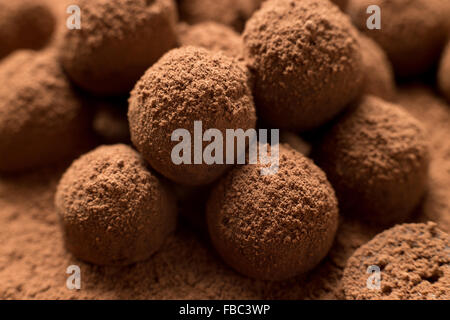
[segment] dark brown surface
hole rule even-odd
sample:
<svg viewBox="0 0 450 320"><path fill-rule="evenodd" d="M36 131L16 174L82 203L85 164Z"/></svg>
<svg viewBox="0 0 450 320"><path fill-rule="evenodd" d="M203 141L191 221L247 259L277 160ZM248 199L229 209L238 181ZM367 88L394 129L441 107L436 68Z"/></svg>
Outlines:
<svg viewBox="0 0 450 320"><path fill-rule="evenodd" d="M438 74L438 84L440 89L442 93L447 99L450 103L450 41L449 41L444 51L443 51L439 67Z"/></svg>

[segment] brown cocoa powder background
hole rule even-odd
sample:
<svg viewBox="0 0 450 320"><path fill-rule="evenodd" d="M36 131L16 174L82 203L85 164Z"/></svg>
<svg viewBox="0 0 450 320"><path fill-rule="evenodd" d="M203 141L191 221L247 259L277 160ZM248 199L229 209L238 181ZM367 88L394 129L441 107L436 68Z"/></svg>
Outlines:
<svg viewBox="0 0 450 320"><path fill-rule="evenodd" d="M280 282L273 282L252 280L239 275L224 264L213 250L203 233L190 228L184 221L180 221L176 232L150 260L127 267L100 267L80 262L64 249L62 236L56 213L53 207L53 198L57 183L67 164L62 164L57 168L48 168L20 176L0 178L0 262L0 299L258 299L262 298L303 299L342 299L341 278L347 260L358 247L373 238L381 230L350 220L342 220L333 246L327 258L306 277ZM450 138L450 107L429 88L421 85L413 85L399 89L398 101L428 128L431 141L431 158L429 187L427 196L411 221L420 222L431 220L436 222L441 230L450 233L450 146L447 142ZM82 289L78 291L71 291L66 288L66 268L73 264L80 265Z"/></svg>

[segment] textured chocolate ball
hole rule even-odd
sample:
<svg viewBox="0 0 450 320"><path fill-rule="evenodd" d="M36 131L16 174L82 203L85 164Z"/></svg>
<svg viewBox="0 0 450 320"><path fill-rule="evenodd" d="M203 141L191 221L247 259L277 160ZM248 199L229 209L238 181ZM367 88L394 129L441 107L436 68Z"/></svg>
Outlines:
<svg viewBox="0 0 450 320"><path fill-rule="evenodd" d="M315 157L319 165L326 173L336 191L342 213L357 216L363 219L381 224L390 224L404 220L418 204L425 192L429 162L428 143L423 126L414 118L405 111L399 107L372 96L365 96L356 108L342 117L326 135L315 151Z"/></svg>
<svg viewBox="0 0 450 320"><path fill-rule="evenodd" d="M204 22L192 26L182 23L178 25L178 41L181 46L195 46L202 47L215 52L221 51L225 54L232 57L241 58L243 49L241 37L232 29L225 25L213 22Z"/></svg>
<svg viewBox="0 0 450 320"><path fill-rule="evenodd" d="M347 262L342 281L346 299L353 300L379 300L383 299L394 300L439 300L450 299L450 236L439 229L435 223L430 222L426 224L410 224L398 225L380 234L357 250ZM368 268L375 277L374 271L379 270L380 279L379 288L367 286L370 275Z"/></svg>
<svg viewBox="0 0 450 320"><path fill-rule="evenodd" d="M210 236L215 247L226 263L241 273L253 278L271 280L281 280L305 273L315 267L327 254L332 244L338 225L338 214L337 201L333 190L322 171L310 160L286 145L280 145L279 154L279 169L277 173L263 176L260 171L263 166L250 164L235 167L223 177L213 190L207 205L207 220Z"/></svg>
<svg viewBox="0 0 450 320"><path fill-rule="evenodd" d="M442 93L448 100L450 103L450 42L449 42L446 47L442 55L438 73L438 84L440 89Z"/></svg>
<svg viewBox="0 0 450 320"><path fill-rule="evenodd" d="M107 95L128 93L142 74L167 51L176 46L176 9L173 0L154 0L150 1L142 0L80 0L79 4L82 14L82 24L81 29L67 30L61 45L60 52L62 64L72 80L79 86L86 90L94 93Z"/></svg>
<svg viewBox="0 0 450 320"><path fill-rule="evenodd" d="M125 145L113 145L111 146L102 146L84 155L74 162L64 174L58 186L55 198L55 205L60 216L63 230L66 247L78 258L99 265L126 265L149 258L154 253L159 249L168 235L174 230L176 222L176 214L172 200L162 184L154 174L147 170L145 162L139 154L131 148Z"/></svg>
<svg viewBox="0 0 450 320"><path fill-rule="evenodd" d="M262 119L270 125L280 128L304 131L318 127L331 119L359 94L363 78L362 59L356 31L345 14L327 0L267 0L262 6L249 20L243 33L245 57L254 74L255 82L254 92L256 105Z"/></svg>
<svg viewBox="0 0 450 320"><path fill-rule="evenodd" d="M154 169L174 181L182 184L197 185L210 183L220 176L228 167L223 164L207 164L203 161L199 164L194 164L194 154L199 151L194 149L194 121L201 121L203 130L200 134L210 129L218 129L225 138L227 129L241 129L246 130L255 127L256 117L254 105L248 82L248 75L245 68L237 60L220 53L214 53L203 48L191 47L183 47L171 51L165 55L144 74L131 93L128 115L132 142ZM187 130L191 137L191 164L175 164L172 159L172 149L181 142L171 140L172 134L178 129ZM203 146L207 145L204 141Z"/></svg>
<svg viewBox="0 0 450 320"><path fill-rule="evenodd" d="M6 172L19 171L53 163L83 152L91 144L91 113L85 104L74 91L59 64L53 51L36 52L25 50L21 50L10 55L0 63L0 172Z"/></svg>
<svg viewBox="0 0 450 320"><path fill-rule="evenodd" d="M427 70L436 63L445 40L445 31L444 24L446 19L444 7L444 1L440 0L351 0L347 7L347 11L356 26L365 34L373 39L385 50L393 65L396 74L400 76L409 76L421 73ZM381 9L381 29L368 29L367 24L368 17L367 8L372 5L378 5Z"/></svg>
<svg viewBox="0 0 450 320"><path fill-rule="evenodd" d="M16 0L12 1L6 0L0 0L0 59L17 49L39 49L45 46L51 37L55 26L55 19L50 9L47 5L45 1L39 0Z"/></svg>
<svg viewBox="0 0 450 320"><path fill-rule="evenodd" d="M395 100L396 90L395 78L392 66L383 49L373 40L361 34L360 35L360 42L364 68L365 70L365 81L363 90L364 94L377 96L385 100L390 101Z"/></svg>

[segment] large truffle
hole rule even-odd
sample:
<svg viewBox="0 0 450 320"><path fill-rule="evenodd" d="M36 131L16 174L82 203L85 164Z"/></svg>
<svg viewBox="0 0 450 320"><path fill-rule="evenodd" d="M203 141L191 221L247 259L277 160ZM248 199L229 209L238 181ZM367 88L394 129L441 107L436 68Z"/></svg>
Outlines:
<svg viewBox="0 0 450 320"><path fill-rule="evenodd" d="M181 20L185 21L190 24L194 24L207 21L213 21L227 25L232 27L238 31L242 31L246 21L261 4L265 0L178 0L178 6Z"/></svg>
<svg viewBox="0 0 450 320"><path fill-rule="evenodd" d="M182 23L178 25L178 41L181 46L196 46L205 48L215 52L220 51L229 56L240 58L242 55L242 41L240 35L230 28L225 25L213 22L204 22L192 26Z"/></svg>
<svg viewBox="0 0 450 320"><path fill-rule="evenodd" d="M342 280L346 299L371 299L378 300L382 299L395 300L421 300L450 299L450 236L438 229L436 224L430 222L426 224L409 224L399 225L380 234L366 244L357 249L347 263ZM378 288L375 281L370 282L369 276L375 280L377 276L373 271L379 271L380 282ZM368 282L371 286L367 286Z"/></svg>
<svg viewBox="0 0 450 320"><path fill-rule="evenodd" d="M442 55L438 73L438 84L440 89L442 93L448 100L450 103L450 42L449 42L446 47Z"/></svg>
<svg viewBox="0 0 450 320"><path fill-rule="evenodd" d="M445 1L439 0L351 0L347 7L347 11L355 24L362 32L376 41L386 52L392 63L396 73L401 76L409 76L424 72L436 63L445 40L445 30L444 25L446 17L443 10ZM381 9L381 29L369 29L366 22L369 17L366 11L370 5L378 5Z"/></svg>
<svg viewBox="0 0 450 320"><path fill-rule="evenodd" d="M3 60L0 67L0 171L7 172L29 169L38 166L50 164L83 151L91 142L90 128L91 118L90 113L84 103L74 91L61 68L53 51L35 52L23 50L15 52Z"/></svg>
<svg viewBox="0 0 450 320"><path fill-rule="evenodd" d="M128 113L132 142L154 169L176 182L191 185L207 184L219 177L227 167L223 164L207 164L203 161L199 164L194 164L194 157L203 156L203 150L194 150L194 121L201 121L203 132L213 128L219 130L223 137L225 146L226 129L247 129L255 127L256 119L255 110L245 68L236 60L221 53L214 53L203 48L183 47L169 52L147 71L137 84L131 94ZM172 159L172 149L181 142L171 140L171 135L178 129L187 130L191 137L190 142L183 138L183 143L189 143L191 164L175 164Z"/></svg>
<svg viewBox="0 0 450 320"><path fill-rule="evenodd" d="M314 152L319 165L326 173L336 191L339 201L341 212L382 224L390 224L404 220L418 204L425 192L429 160L428 149L428 142L422 125L414 118L405 111L399 107L372 96L365 96L356 108L342 117L326 135Z"/></svg>
<svg viewBox="0 0 450 320"><path fill-rule="evenodd" d="M250 277L269 280L281 280L307 272L317 265L327 254L332 244L338 226L338 214L337 201L333 190L326 178L325 174L308 159L286 145L280 145L279 154L279 171L272 175L261 175L262 165L249 164L235 167L223 178L213 190L207 205L207 220L209 231L213 244L226 263L241 273Z"/></svg>
<svg viewBox="0 0 450 320"><path fill-rule="evenodd" d="M396 87L393 69L391 64L382 48L373 40L361 34L360 35L359 40L360 42L364 68L365 72L365 82L363 92L368 95L374 95L384 99L384 100L391 101L395 100L396 91Z"/></svg>
<svg viewBox="0 0 450 320"><path fill-rule="evenodd" d="M363 78L362 59L356 31L347 17L334 5L327 0L269 0L264 2L262 8L254 14L247 24L243 34L245 56L255 76L255 100L260 116L270 125L284 129L303 130L312 129L325 123L337 114L359 94Z"/></svg>
<svg viewBox="0 0 450 320"><path fill-rule="evenodd" d="M86 90L98 94L115 94L128 93L142 74L167 51L176 46L176 10L173 0L154 0L150 1L142 0L80 0L79 4L82 14L82 24L81 29L67 30L60 50L62 64L72 80L78 85Z"/></svg>
<svg viewBox="0 0 450 320"><path fill-rule="evenodd" d="M47 5L45 1L37 0L16 0L12 1L6 0L0 0L0 59L17 49L23 48L32 49L40 49L48 42L53 32L55 24L55 19L50 9Z"/></svg>
<svg viewBox="0 0 450 320"><path fill-rule="evenodd" d="M144 161L140 155L130 147L123 145L113 145L111 146L102 146L84 155L74 162L64 174L58 186L55 198L55 205L60 216L63 230L66 247L78 258L93 263L101 265L125 265L146 259L159 249L170 232L174 231L176 219L176 213L173 206L173 201L157 177L147 169Z"/></svg>

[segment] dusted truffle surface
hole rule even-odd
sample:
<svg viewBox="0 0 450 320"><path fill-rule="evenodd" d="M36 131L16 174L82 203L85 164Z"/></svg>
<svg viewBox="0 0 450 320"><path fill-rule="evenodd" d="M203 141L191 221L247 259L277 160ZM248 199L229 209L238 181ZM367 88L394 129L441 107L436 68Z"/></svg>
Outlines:
<svg viewBox="0 0 450 320"><path fill-rule="evenodd" d="M180 19L190 24L194 24L207 21L213 21L227 25L232 27L238 31L241 31L244 27L246 20L251 16L254 11L258 9L261 4L264 0L178 0L178 6L180 14Z"/></svg>
<svg viewBox="0 0 450 320"><path fill-rule="evenodd" d="M282 129L307 130L320 126L332 118L357 96L361 88L363 77L362 59L356 31L347 17L334 5L327 0L269 0L264 2L262 8L254 14L247 24L243 34L245 55L249 65L255 76L255 100L260 116L269 124Z"/></svg>
<svg viewBox="0 0 450 320"><path fill-rule="evenodd" d="M49 40L53 32L55 24L55 19L50 9L47 5L45 1L37 0L0 0L0 59L17 49L23 48L34 49L41 49Z"/></svg>
<svg viewBox="0 0 450 320"><path fill-rule="evenodd" d="M450 299L450 236L439 229L435 223L430 222L426 224L410 224L398 225L393 228L383 232L357 250L348 261L344 271L343 284L346 299L358 299L419 300ZM366 288L367 279L371 275L366 272L369 266L379 266L381 273L380 290Z"/></svg>
<svg viewBox="0 0 450 320"><path fill-rule="evenodd" d="M438 84L441 91L446 98L450 101L450 42L449 42L446 47L442 55L438 73Z"/></svg>
<svg viewBox="0 0 450 320"><path fill-rule="evenodd" d="M444 1L440 0L350 0L346 10L356 26L364 33L373 39L385 50L393 65L395 72L400 76L410 76L424 72L436 63L445 40L445 31L444 24L446 19L444 7ZM378 5L381 9L381 29L368 29L366 23L369 16L366 11L370 5Z"/></svg>
<svg viewBox="0 0 450 320"><path fill-rule="evenodd" d="M241 129L245 130L255 127L256 119L254 104L248 83L247 73L244 67L236 60L221 53L214 53L203 48L189 47L183 47L169 52L147 71L137 84L131 93L128 115L132 142L154 169L176 182L189 185L197 185L210 183L221 175L226 170L226 165L218 164L193 164L194 151L191 147L191 164L174 164L171 157L172 149L181 142L171 140L172 133L178 129L184 129L189 131L191 138L191 145L194 145L194 121L202 121L203 132L211 128L218 129L225 138L225 129Z"/></svg>
<svg viewBox="0 0 450 320"><path fill-rule="evenodd" d="M99 265L125 265L146 259L159 249L166 238L175 228L176 216L172 201L160 181L147 169L144 161L138 153L128 146L121 145L102 146L84 155L74 162L64 174L58 186L55 198L55 205L60 216L63 230L66 247L78 258Z"/></svg>
<svg viewBox="0 0 450 320"><path fill-rule="evenodd" d="M364 68L365 70L365 83L363 92L368 95L372 95L377 96L385 100L390 101L395 100L396 88L394 74L391 64L382 48L373 40L361 34L360 35L360 42Z"/></svg>
<svg viewBox="0 0 450 320"><path fill-rule="evenodd" d="M358 216L363 219L383 224L390 224L404 220L418 204L425 192L429 160L428 149L428 143L424 129L418 121L399 107L372 96L365 96L356 109L343 116L326 135L315 151L315 156L319 165L326 173L336 191L339 201L341 212Z"/></svg>
<svg viewBox="0 0 450 320"><path fill-rule="evenodd" d="M91 139L90 130L91 118L90 113L80 98L76 95L61 68L53 51L37 52L22 50L9 55L0 64L0 171L5 172L19 171L53 163L81 152L90 144Z"/></svg>
<svg viewBox="0 0 450 320"><path fill-rule="evenodd" d="M117 94L128 93L142 74L167 51L176 46L176 10L173 0L154 0L150 1L142 0L78 0L82 15L82 26L80 30L67 30L61 45L60 53L62 64L72 80L78 85L84 89L97 94Z"/></svg>
<svg viewBox="0 0 450 320"><path fill-rule="evenodd" d="M240 35L230 28L225 25L213 22L204 22L192 26L182 23L178 25L178 41L181 46L196 46L205 48L215 52L220 51L229 56L240 58L242 54L242 41Z"/></svg>
<svg viewBox="0 0 450 320"><path fill-rule="evenodd" d="M326 178L325 174L308 159L286 145L280 145L279 153L280 157L279 171L273 175L262 176L260 170L263 166L250 164L236 167L224 176L213 190L207 205L207 222L212 242L226 263L241 273L254 278L270 280L280 280L304 273L312 269L324 258L331 246L337 229L338 221L337 201L333 190Z"/></svg>

